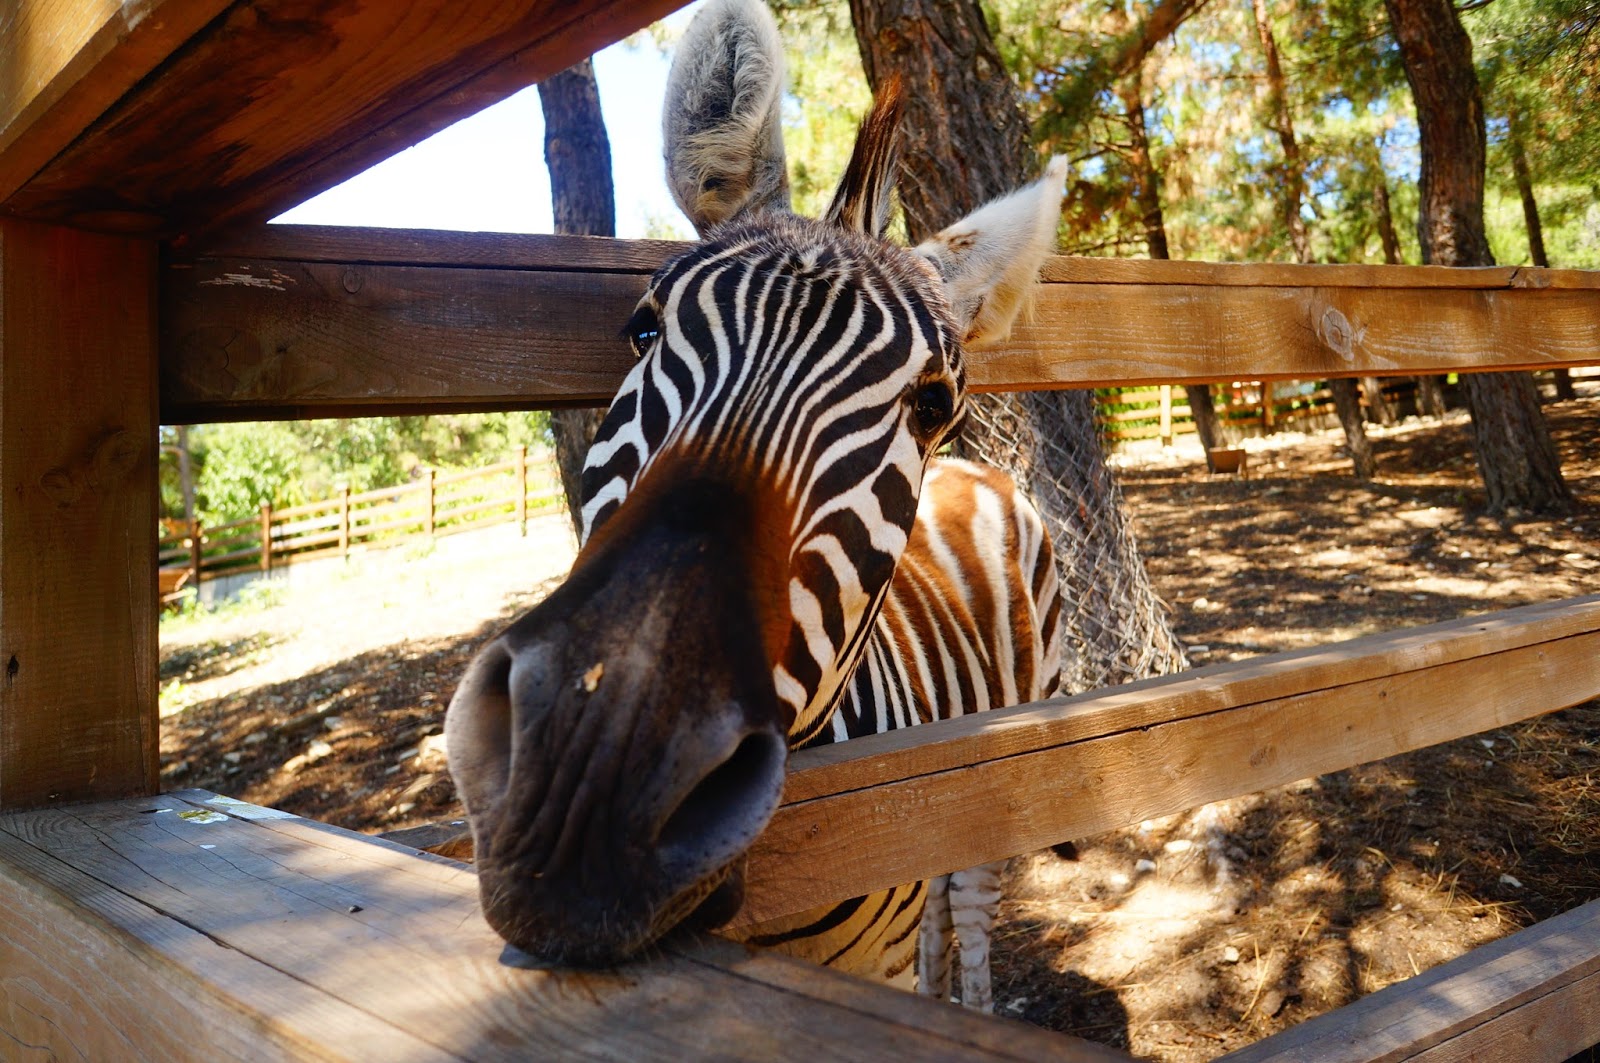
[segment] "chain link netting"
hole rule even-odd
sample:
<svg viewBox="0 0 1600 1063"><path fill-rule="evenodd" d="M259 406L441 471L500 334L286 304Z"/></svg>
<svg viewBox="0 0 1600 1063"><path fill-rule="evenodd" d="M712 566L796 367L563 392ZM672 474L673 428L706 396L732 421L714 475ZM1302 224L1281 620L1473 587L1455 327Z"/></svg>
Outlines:
<svg viewBox="0 0 1600 1063"><path fill-rule="evenodd" d="M1119 488L1108 467L1094 421L1092 392L1080 390L969 395L968 418L958 453L1005 469L1027 489L1047 520L1062 579L1063 692L1073 693L1185 669L1188 663L1167 619L1167 610L1150 583Z"/></svg>

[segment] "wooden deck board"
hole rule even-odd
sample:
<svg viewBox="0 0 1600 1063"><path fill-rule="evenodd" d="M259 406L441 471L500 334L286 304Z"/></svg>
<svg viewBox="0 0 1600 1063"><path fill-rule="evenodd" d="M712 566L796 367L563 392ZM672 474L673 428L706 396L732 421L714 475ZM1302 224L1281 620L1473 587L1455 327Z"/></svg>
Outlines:
<svg viewBox="0 0 1600 1063"><path fill-rule="evenodd" d="M62 1055L153 1060L342 1058L505 1060L547 1057L606 1059L882 1059L892 1054L927 1059L1123 1059L1108 1050L953 1008L713 939L675 943L649 962L610 971L527 971L499 964L500 944L476 911L476 880L464 866L197 791L141 801L62 808L0 817L0 1017L35 1016L26 1038Z"/></svg>
<svg viewBox="0 0 1600 1063"><path fill-rule="evenodd" d="M163 279L163 416L168 422L605 404L635 360L618 334L652 271L684 245L555 237L276 226L240 235L203 252L171 257ZM969 378L978 391L1442 372L1600 364L1600 271L1506 269L1452 270L1437 267L1297 266L1055 258L1046 263L1034 313L1002 348L969 354Z"/></svg>

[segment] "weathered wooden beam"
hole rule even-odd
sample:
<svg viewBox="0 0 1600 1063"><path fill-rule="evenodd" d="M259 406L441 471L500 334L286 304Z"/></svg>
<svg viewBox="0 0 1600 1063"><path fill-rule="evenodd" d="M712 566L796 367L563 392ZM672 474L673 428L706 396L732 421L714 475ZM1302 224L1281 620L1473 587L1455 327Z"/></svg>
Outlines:
<svg viewBox="0 0 1600 1063"><path fill-rule="evenodd" d="M92 229L172 235L265 220L456 121L584 58L681 5L682 0L586 0L412 0L406 3L308 3L302 0L157 0L120 5L99 0L68 0L22 5L0 6L0 124L15 112L32 143L0 141L0 195L7 213ZM17 84L6 78L6 46L24 59ZM27 49L46 45L39 60Z"/></svg>
<svg viewBox="0 0 1600 1063"><path fill-rule="evenodd" d="M576 238L271 227L169 262L163 284L163 416L168 422L603 404L634 361L618 334L652 271L683 245ZM1057 258L1048 262L1033 315L1003 348L970 354L970 380L981 390L1426 373L1600 363L1600 272L1510 268L1455 270L1431 267L1235 265Z"/></svg>
<svg viewBox="0 0 1600 1063"><path fill-rule="evenodd" d="M788 915L877 889L1025 852L1483 731L1600 696L1600 597L1587 597L1373 636L1327 647L1207 668L1106 690L912 728L792 755L783 804L750 854L743 924Z"/></svg>
<svg viewBox="0 0 1600 1063"><path fill-rule="evenodd" d="M157 531L155 344L156 244L146 240L105 236L12 220L0 220L0 499L0 808L148 793L157 786Z"/></svg>
<svg viewBox="0 0 1600 1063"><path fill-rule="evenodd" d="M229 5L229 0L6 0L0 4L0 203L9 197L124 94Z"/></svg>
<svg viewBox="0 0 1600 1063"><path fill-rule="evenodd" d="M678 942L641 964L605 971L516 969L496 962L502 946L477 911L477 883L469 867L197 790L153 799L0 816L0 1028L44 1057L140 1061L311 1060L499 1061L576 1058L646 1060L717 1059L880 1060L885 1058L1126 1061L1122 1054L1004 1020L993 1019L715 939Z"/></svg>
<svg viewBox="0 0 1600 1063"><path fill-rule="evenodd" d="M1450 962L1223 1057L1224 1063L1285 1063L1312 1059L1324 1063L1389 1063L1402 1060L1453 1063L1477 1060L1515 1060L1519 1063L1559 1063L1600 1042L1600 902L1593 902L1476 949Z"/></svg>

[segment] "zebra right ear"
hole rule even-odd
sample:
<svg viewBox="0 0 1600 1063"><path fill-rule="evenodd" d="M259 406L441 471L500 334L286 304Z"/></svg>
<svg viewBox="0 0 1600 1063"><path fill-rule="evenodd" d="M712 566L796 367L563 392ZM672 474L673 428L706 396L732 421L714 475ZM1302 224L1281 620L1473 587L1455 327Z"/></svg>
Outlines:
<svg viewBox="0 0 1600 1063"><path fill-rule="evenodd" d="M1020 311L1030 302L1040 265L1054 247L1068 163L1064 156L1053 157L1041 179L984 206L912 249L932 262L942 278L945 292L967 347L978 347L1003 341Z"/></svg>
<svg viewBox="0 0 1600 1063"><path fill-rule="evenodd" d="M679 45L667 83L663 128L667 178L674 197L702 237L714 225L765 210L788 210L790 202L780 118L784 73L782 44L773 17L761 0L712 0L695 16Z"/></svg>

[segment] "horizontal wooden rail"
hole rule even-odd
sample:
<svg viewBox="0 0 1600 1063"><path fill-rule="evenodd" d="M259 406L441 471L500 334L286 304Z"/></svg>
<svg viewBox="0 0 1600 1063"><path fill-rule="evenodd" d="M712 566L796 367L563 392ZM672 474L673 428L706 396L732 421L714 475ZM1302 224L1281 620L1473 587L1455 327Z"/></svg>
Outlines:
<svg viewBox="0 0 1600 1063"><path fill-rule="evenodd" d="M801 1060L1128 1060L1120 1053L1011 1022L986 1018L812 966L710 939L671 945L645 963L614 971L523 970L496 963L502 944L477 913L477 883L469 868L364 837L196 790L158 798L0 816L0 1011L8 1034L44 1058L147 1061L404 1060L413 1063L579 1058L650 1060L767 1058Z"/></svg>
<svg viewBox="0 0 1600 1063"><path fill-rule="evenodd" d="M750 855L744 923L791 914L884 887L986 862L1490 729L1600 696L1600 602L1598 595L1358 639L1344 644L1222 665L1086 694L917 727L793 754L782 807Z"/></svg>
<svg viewBox="0 0 1600 1063"><path fill-rule="evenodd" d="M1221 1063L1288 1063L1315 1059L1319 1063L1381 1063L1407 1059L1439 1063L1464 1063L1475 1060L1558 1061L1572 1058L1600 1041L1600 902L1593 902L1471 951L1452 961L1223 1057Z"/></svg>
<svg viewBox="0 0 1600 1063"><path fill-rule="evenodd" d="M682 245L592 239L276 226L168 262L162 282L162 416L168 422L605 404L634 360L618 333L653 270ZM970 378L980 391L1538 368L1600 363L1600 272L1538 269L1222 264L1055 258L1046 263L1035 312L1001 349L971 354Z"/></svg>

